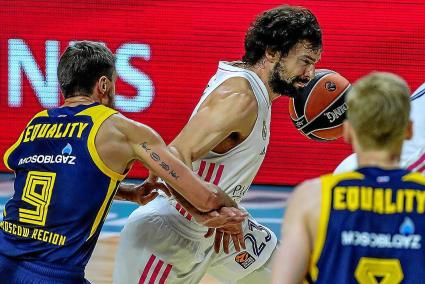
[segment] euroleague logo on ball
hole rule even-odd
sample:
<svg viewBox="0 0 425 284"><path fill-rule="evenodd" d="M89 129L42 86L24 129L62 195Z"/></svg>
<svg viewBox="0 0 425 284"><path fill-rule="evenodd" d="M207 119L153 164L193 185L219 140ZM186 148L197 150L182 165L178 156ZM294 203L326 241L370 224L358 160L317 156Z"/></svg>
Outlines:
<svg viewBox="0 0 425 284"><path fill-rule="evenodd" d="M335 83L331 81L327 81L325 84L325 88L329 91L332 92L336 90L336 85Z"/></svg>
<svg viewBox="0 0 425 284"><path fill-rule="evenodd" d="M338 73L334 71L326 69L319 69L315 71L315 76L299 94L299 95L289 100L289 112L292 121L297 130L302 134L311 139L319 141L328 141L336 139L342 136L342 124L345 118L347 107L345 104L345 96L349 91L351 87L349 81Z"/></svg>

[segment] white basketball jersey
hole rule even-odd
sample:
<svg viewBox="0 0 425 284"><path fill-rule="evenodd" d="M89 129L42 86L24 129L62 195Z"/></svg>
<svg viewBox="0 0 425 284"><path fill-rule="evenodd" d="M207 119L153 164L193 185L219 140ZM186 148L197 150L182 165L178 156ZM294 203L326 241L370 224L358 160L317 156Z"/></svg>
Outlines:
<svg viewBox="0 0 425 284"><path fill-rule="evenodd" d="M411 95L411 107L410 118L413 123L413 136L410 140L406 140L403 145L400 162L400 166L409 170L425 174L425 116L424 112L425 106L425 82ZM340 165L335 169L334 173L338 173L351 171L357 168L357 159L356 154L352 154L340 163Z"/></svg>
<svg viewBox="0 0 425 284"><path fill-rule="evenodd" d="M204 180L215 184L219 186L238 203L244 195L245 195L258 171L265 157L269 143L270 131L271 106L268 93L266 87L259 77L254 72L233 66L232 63L224 62L220 62L216 73L210 80L198 104L192 113L192 117L196 114L199 108L208 96L220 85L229 78L236 77L240 77L246 79L250 84L257 101L258 107L257 119L250 135L241 143L224 154L218 154L211 151L206 156L192 164L194 170Z"/></svg>

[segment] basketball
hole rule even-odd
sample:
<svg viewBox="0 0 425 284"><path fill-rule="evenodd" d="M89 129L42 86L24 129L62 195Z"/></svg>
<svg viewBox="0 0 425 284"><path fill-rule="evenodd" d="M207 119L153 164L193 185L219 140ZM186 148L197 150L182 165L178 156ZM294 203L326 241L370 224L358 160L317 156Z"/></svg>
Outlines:
<svg viewBox="0 0 425 284"><path fill-rule="evenodd" d="M289 99L289 113L292 121L296 128L305 136L311 139L321 141L327 141L334 140L342 136L342 124L345 119L347 107L345 103L345 96L352 87L348 80L335 71L324 69L317 69L315 76L297 97Z"/></svg>

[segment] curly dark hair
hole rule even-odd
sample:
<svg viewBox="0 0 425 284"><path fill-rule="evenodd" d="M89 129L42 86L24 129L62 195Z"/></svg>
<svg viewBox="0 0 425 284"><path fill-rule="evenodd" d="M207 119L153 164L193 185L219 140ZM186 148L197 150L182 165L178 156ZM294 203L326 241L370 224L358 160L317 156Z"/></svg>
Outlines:
<svg viewBox="0 0 425 284"><path fill-rule="evenodd" d="M243 62L253 65L257 63L264 55L267 48L271 50L280 52L282 56L286 56L291 48L300 41L305 40L309 42L311 49L319 51L322 47L322 35L320 27L316 18L311 11L303 7L283 5L269 10L258 16L256 20L252 23L245 36L245 53L242 59Z"/></svg>
<svg viewBox="0 0 425 284"><path fill-rule="evenodd" d="M105 76L112 81L113 72L115 72L115 57L109 49L101 43L89 41L79 41L68 47L61 57L58 65L57 74L60 87L65 99L77 95L83 95L90 96L97 81L101 76Z"/></svg>

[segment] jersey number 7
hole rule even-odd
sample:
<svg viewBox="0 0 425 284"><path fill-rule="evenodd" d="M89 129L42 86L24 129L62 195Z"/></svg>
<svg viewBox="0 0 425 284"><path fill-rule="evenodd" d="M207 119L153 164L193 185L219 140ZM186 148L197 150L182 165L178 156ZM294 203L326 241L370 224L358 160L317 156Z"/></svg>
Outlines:
<svg viewBox="0 0 425 284"><path fill-rule="evenodd" d="M359 263L355 271L355 277L358 282L362 284L376 284L380 283L391 284L397 284L402 282L404 276L399 259L384 259L370 258L362 257L359 261ZM379 282L378 279L382 279Z"/></svg>

